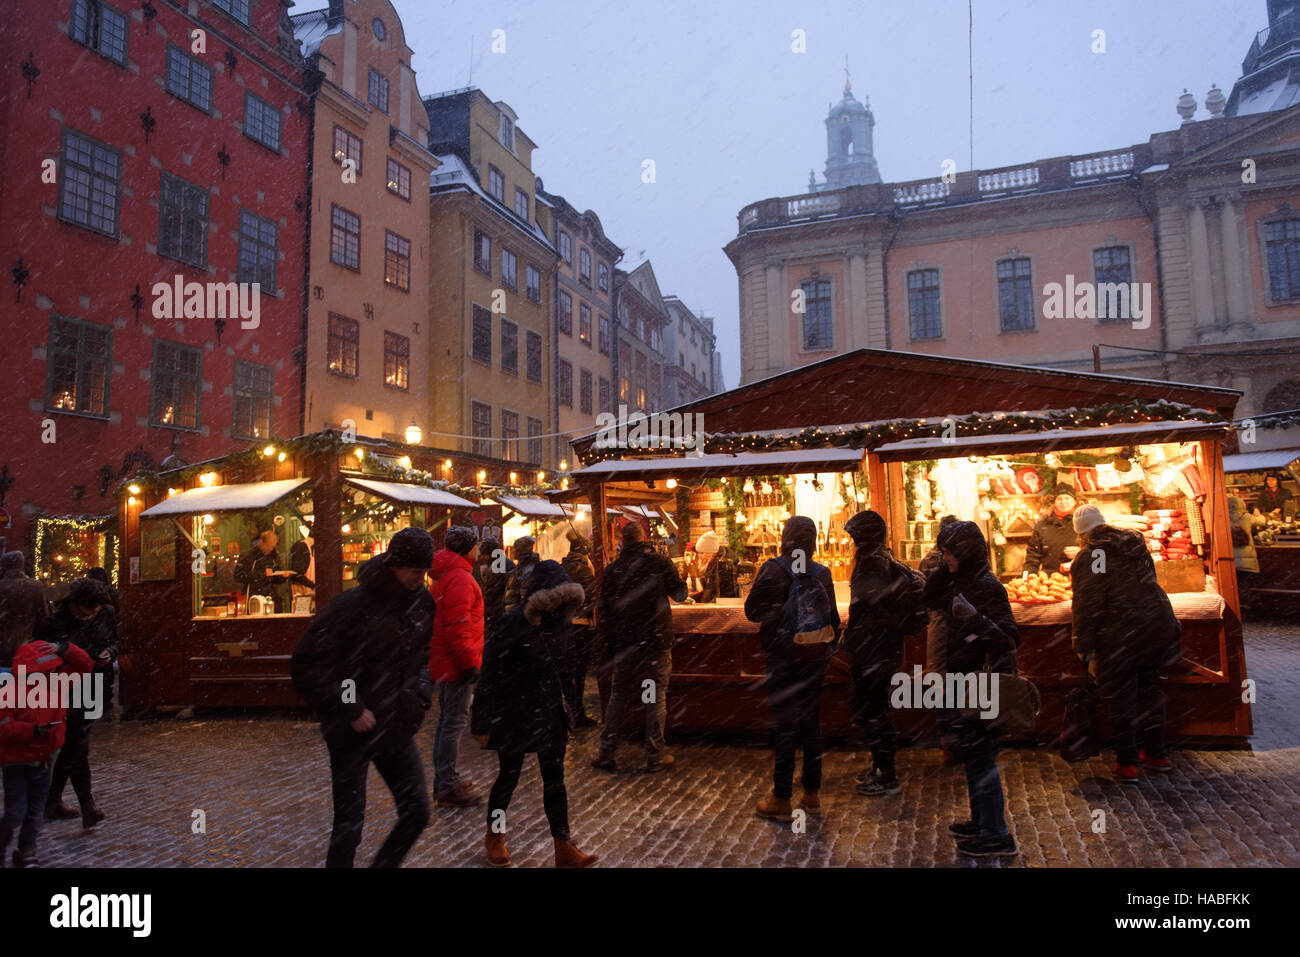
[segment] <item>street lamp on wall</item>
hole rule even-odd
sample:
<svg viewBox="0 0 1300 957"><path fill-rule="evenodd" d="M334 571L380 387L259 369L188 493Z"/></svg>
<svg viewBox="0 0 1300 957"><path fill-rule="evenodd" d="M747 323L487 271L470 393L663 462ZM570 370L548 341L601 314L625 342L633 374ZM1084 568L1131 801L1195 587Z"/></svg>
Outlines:
<svg viewBox="0 0 1300 957"><path fill-rule="evenodd" d="M410 423L405 430L405 436L407 444L414 445L419 445L422 438L422 430L416 423L413 416Z"/></svg>

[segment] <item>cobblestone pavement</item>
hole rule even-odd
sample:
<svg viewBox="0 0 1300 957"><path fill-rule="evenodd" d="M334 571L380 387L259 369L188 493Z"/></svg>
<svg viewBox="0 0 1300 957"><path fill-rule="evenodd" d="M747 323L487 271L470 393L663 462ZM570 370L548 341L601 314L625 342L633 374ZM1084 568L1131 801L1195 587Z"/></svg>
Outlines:
<svg viewBox="0 0 1300 957"><path fill-rule="evenodd" d="M1007 750L1000 757L1009 821L1022 855L1008 864L973 862L957 856L945 825L968 815L961 768L943 769L935 749L908 749L899 754L902 795L874 799L856 795L852 781L867 757L842 751L826 755L822 817L808 819L806 833L753 817L753 804L770 787L771 753L763 748L685 743L674 748L678 765L662 774L601 774L588 766L596 731L582 731L570 741L567 778L573 838L583 850L600 854L602 866L888 866L1141 867L1300 866L1300 624L1275 622L1247 627L1247 662L1260 687L1251 751L1179 751L1173 755L1177 774L1144 777L1138 787L1115 784L1103 757L1069 766L1052 750ZM77 821L47 823L39 844L45 866L255 866L286 867L319 866L323 861L331 814L326 751L316 726L304 716L241 716L98 724L92 743L97 798L109 819L90 832ZM407 866L483 866L484 807L435 810L432 821L406 862ZM553 864L536 765L530 757L510 809L508 847L520 867ZM371 773L366 831L357 862L369 862L394 818L393 804L377 774ZM495 756L466 739L463 768L485 791L495 775ZM428 775L434 723L433 713L418 736ZM191 833L194 810L206 812L206 834ZM640 755L630 745L620 752L620 763L634 768ZM1105 834L1092 832L1096 811L1105 812Z"/></svg>

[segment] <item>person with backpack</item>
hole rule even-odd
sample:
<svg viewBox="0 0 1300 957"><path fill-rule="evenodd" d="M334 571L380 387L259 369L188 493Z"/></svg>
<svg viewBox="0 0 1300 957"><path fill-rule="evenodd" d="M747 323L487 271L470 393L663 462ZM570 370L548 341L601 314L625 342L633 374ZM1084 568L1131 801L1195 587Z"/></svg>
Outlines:
<svg viewBox="0 0 1300 957"><path fill-rule="evenodd" d="M52 768L66 739L67 702L41 698L42 703L23 702L23 706L0 707L0 777L3 781L4 809L0 824L0 865L15 831L19 831L18 845L11 862L16 868L38 865L36 846L49 789ZM85 633L103 603L109 599L97 583L85 578L74 581L69 595L58 614L40 624L36 638L21 645L13 654L14 681L20 669L30 684L58 673L88 675L93 669L92 659L76 644L65 639Z"/></svg>
<svg viewBox="0 0 1300 957"><path fill-rule="evenodd" d="M782 526L781 555L764 563L757 574L744 606L747 619L759 624L759 641L766 655L766 688L775 726L773 785L771 794L756 804L756 816L779 821L793 821L793 779L797 749L803 751L801 808L810 813L819 813L823 747L820 717L823 684L827 664L836 647L841 625L829 568L811 559L816 547L816 523L806 516L793 516Z"/></svg>
<svg viewBox="0 0 1300 957"><path fill-rule="evenodd" d="M896 735L889 701L892 679L901 667L904 636L924 629L928 619L923 599L924 581L919 574L895 559L887 545L887 527L884 518L871 509L855 514L844 526L856 547L850 579L850 608L844 643L851 656L852 704L853 718L872 753L872 765L857 776L857 792L874 797L899 793L902 785L896 773Z"/></svg>
<svg viewBox="0 0 1300 957"><path fill-rule="evenodd" d="M554 845L556 867L586 867L596 862L597 855L582 853L571 840L564 774L564 759L571 722L573 685L568 668L569 619L585 600L584 588L572 581L559 563L550 560L537 562L522 584L521 604L508 611L495 625L484 648L482 676L472 715L471 731L482 747L497 751L499 771L489 795L485 844L489 864L508 867L510 859L503 835L508 827L506 813L527 754L535 752L543 783L543 804Z"/></svg>
<svg viewBox="0 0 1300 957"><path fill-rule="evenodd" d="M969 521L956 521L940 532L937 542L944 562L925 580L924 597L927 607L938 612L948 638L946 672L950 674L969 674L981 672L1015 674L1019 633L1006 591L990 568L987 543L977 525ZM1005 822L1005 801L997 760L1002 735L990 722L978 717L957 717L953 724L954 748L964 762L971 819L950 824L948 833L959 840L958 853L973 857L1013 857L1019 852Z"/></svg>
<svg viewBox="0 0 1300 957"><path fill-rule="evenodd" d="M1074 525L1081 537L1081 550L1072 563L1074 649L1097 681L1100 696L1109 713L1116 759L1113 772L1121 783L1137 783L1139 763L1162 774L1172 770L1165 746L1165 700L1163 674L1181 661L1181 626L1163 589L1158 585L1154 564L1142 537L1138 533L1107 525L1099 508L1088 504L1074 513Z"/></svg>
<svg viewBox="0 0 1300 957"><path fill-rule="evenodd" d="M367 770L372 762L392 792L399 818L372 861L372 867L398 867L429 822L430 807L423 767L414 738L432 701L433 684L428 671L435 603L423 581L433 563L434 543L426 530L407 526L390 539L386 553L367 560L358 571L358 586L335 597L313 620L292 655L290 667L294 690L315 708L330 758L334 814L326 867L352 868L364 826Z"/></svg>
<svg viewBox="0 0 1300 957"><path fill-rule="evenodd" d="M671 671L671 652L674 636L669 599L680 602L687 598L687 589L671 559L659 554L651 543L645 541L643 528L633 521L622 529L622 552L604 571L597 602L597 625L613 668L611 688L598 749L591 762L594 769L616 771L615 752L629 701L641 696L644 680L653 682L653 701L645 706L645 772L659 772L674 763L674 757L665 750L664 731L667 711L666 698Z"/></svg>

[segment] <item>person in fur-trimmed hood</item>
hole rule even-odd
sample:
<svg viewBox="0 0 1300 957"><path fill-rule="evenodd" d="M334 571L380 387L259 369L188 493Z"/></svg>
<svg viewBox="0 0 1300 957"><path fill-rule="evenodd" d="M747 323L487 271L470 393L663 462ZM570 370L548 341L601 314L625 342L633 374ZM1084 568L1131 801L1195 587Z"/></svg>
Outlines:
<svg viewBox="0 0 1300 957"><path fill-rule="evenodd" d="M581 853L570 839L567 798L564 782L564 758L571 721L573 684L567 669L572 617L586 600L582 586L572 581L559 562L539 560L521 584L520 604L506 612L493 626L484 647L481 675L471 715L471 731L482 747L498 751L499 772L489 795L485 843L490 864L501 867L511 863L500 828L527 754L536 752L543 783L543 803L555 845L556 867L585 867L595 862L596 856Z"/></svg>

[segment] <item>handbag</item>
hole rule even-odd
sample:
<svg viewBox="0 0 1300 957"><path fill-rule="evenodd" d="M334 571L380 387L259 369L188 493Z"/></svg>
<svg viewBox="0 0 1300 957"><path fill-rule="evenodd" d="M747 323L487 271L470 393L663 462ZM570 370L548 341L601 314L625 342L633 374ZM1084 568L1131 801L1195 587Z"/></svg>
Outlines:
<svg viewBox="0 0 1300 957"><path fill-rule="evenodd" d="M978 722L998 731L1006 738L1019 739L1034 737L1036 730L1036 719L1041 706L1041 695L1033 683L1019 674L985 671L977 673L980 680L996 682L997 690L996 698L998 710L996 716L986 717L978 706L958 709L958 714L963 721Z"/></svg>
<svg viewBox="0 0 1300 957"><path fill-rule="evenodd" d="M1067 693L1060 740L1061 757L1067 762L1074 763L1086 760L1099 754L1101 750L1101 743L1098 722L1098 693L1096 687L1091 681Z"/></svg>

